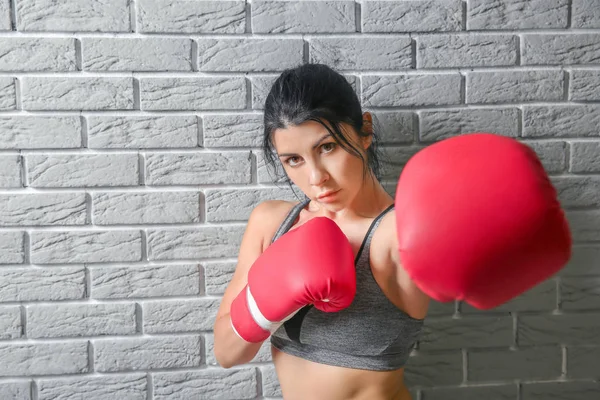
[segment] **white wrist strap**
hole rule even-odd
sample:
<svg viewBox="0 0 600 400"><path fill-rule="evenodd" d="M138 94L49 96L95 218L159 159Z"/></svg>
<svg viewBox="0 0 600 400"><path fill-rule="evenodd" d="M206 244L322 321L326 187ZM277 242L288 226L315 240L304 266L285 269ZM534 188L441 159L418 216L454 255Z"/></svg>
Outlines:
<svg viewBox="0 0 600 400"><path fill-rule="evenodd" d="M247 302L250 313L255 322L263 329L272 333L276 331L285 321L277 322L273 322L268 320L262 313L258 307L248 285L246 289ZM286 320L291 317L290 315Z"/></svg>

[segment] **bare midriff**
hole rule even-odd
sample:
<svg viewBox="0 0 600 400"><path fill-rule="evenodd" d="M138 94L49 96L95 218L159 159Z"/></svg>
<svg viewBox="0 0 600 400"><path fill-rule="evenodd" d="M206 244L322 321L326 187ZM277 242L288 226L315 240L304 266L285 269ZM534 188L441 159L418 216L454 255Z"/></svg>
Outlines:
<svg viewBox="0 0 600 400"><path fill-rule="evenodd" d="M362 370L321 364L309 361L287 354L272 347L272 354L284 400L413 400L403 381L403 369L388 371L378 371Z"/></svg>

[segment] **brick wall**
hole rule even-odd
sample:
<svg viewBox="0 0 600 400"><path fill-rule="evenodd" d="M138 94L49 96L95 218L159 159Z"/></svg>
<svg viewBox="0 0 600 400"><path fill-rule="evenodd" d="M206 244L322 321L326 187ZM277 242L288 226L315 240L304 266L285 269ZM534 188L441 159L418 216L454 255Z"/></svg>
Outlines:
<svg viewBox="0 0 600 400"><path fill-rule="evenodd" d="M518 138L535 148L556 184L571 221L576 247L568 269L507 305L485 313L462 304L433 304L423 336L407 368L407 380L416 400L469 400L600 399L600 10L600 0L226 1L166 0L0 0L0 398L21 400L258 399L281 397L266 345L252 363L229 370L219 369L212 353L212 323L222 294L234 268L237 248L251 208L265 198L292 198L291 193L271 180L260 154L261 109L270 84L282 69L309 61L326 63L342 71L384 128L380 133L387 155L402 162L428 143L463 132L486 130ZM384 174L391 191L400 169L393 167Z"/></svg>

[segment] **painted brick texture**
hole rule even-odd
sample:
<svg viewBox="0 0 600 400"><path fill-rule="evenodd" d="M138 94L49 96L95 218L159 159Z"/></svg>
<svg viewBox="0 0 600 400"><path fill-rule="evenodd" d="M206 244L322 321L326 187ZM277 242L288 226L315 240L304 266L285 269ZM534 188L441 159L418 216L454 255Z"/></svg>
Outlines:
<svg viewBox="0 0 600 400"><path fill-rule="evenodd" d="M261 201L269 198L294 199L294 192L276 181L264 163L261 146L263 104L271 83L283 69L307 62L323 62L339 70L353 86L364 107L376 116L383 151L397 163L384 166L384 184L392 192L402 166L415 152L433 142L466 132L489 131L523 140L537 152L553 180L572 226L575 244L572 262L559 274L504 306L484 312L461 303L432 304L422 336L406 367L406 381L415 400L589 400L600 399L600 31L600 0L251 0L72 0L0 0L0 400L97 400L278 399L282 396L266 343L252 362L226 371L218 366L213 354L212 323L222 295L234 271L237 251L250 210Z"/></svg>

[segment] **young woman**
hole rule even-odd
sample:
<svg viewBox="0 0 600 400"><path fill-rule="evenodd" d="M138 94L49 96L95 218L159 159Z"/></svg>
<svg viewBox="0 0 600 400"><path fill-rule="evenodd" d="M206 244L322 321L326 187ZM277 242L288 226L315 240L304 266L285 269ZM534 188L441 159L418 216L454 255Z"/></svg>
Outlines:
<svg viewBox="0 0 600 400"><path fill-rule="evenodd" d="M323 65L305 65L282 73L266 99L264 149L272 164L281 163L286 175L307 197L301 202L266 201L252 211L241 246L238 267L223 298L214 327L216 360L224 367L245 363L254 357L262 342L270 338L274 362L285 400L326 399L410 400L410 395L403 382L404 367L419 336L431 297L443 301L459 299L484 310L508 301L553 275L567 263L571 254L570 229L551 182L532 149L514 139L491 134L462 135L435 143L416 154L403 168L394 200L379 183L376 144L370 113L363 113L354 91L343 77Z"/></svg>
<svg viewBox="0 0 600 400"><path fill-rule="evenodd" d="M236 331L236 321L231 322L234 301L255 303L244 294L250 269L270 246L275 245L285 233L298 230L307 258L319 243L310 244L311 237L326 227L309 228L308 221L322 221L321 216L334 222L345 236L352 251L352 271L355 276L355 291L346 296L351 301L333 312L324 312L309 303L269 329L273 359L285 400L327 399L410 400L410 395L403 381L404 366L421 330L430 300L411 280L400 264L398 258L393 198L385 191L378 179L379 163L372 117L368 112L363 113L357 95L344 77L324 65L307 64L284 72L275 82L266 100L265 108L264 154L273 168L282 167L288 180L302 191L306 198L300 202L264 201L252 211L241 245L236 271L223 297L214 326L214 350L218 363L226 368L252 361L266 337L252 340ZM275 263L270 259L262 262L272 269L260 277L272 302L281 304L281 279L272 280L280 271L294 268L280 259ZM309 268L324 269L309 260L305 264ZM337 262L334 252L331 263ZM285 248L280 253L290 253Z"/></svg>

